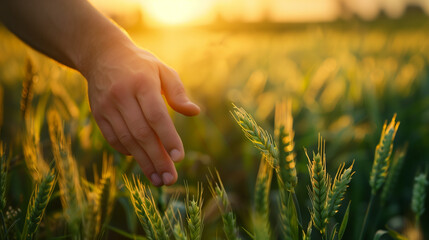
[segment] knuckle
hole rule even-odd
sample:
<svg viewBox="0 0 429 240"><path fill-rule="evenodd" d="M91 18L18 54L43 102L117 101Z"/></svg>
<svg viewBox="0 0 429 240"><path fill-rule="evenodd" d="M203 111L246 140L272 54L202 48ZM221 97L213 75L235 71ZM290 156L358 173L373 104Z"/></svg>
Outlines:
<svg viewBox="0 0 429 240"><path fill-rule="evenodd" d="M133 139L131 135L127 133L126 134L122 134L118 136L119 141L123 144L129 146L129 145L133 145Z"/></svg>
<svg viewBox="0 0 429 240"><path fill-rule="evenodd" d="M121 100L126 93L126 90L124 85L120 83L115 83L111 85L109 91L109 96L110 96L116 100ZM102 103L103 105L107 105L107 102L110 102L107 97Z"/></svg>
<svg viewBox="0 0 429 240"><path fill-rule="evenodd" d="M156 76L152 74L148 74L142 73L140 74L135 74L133 78L134 86L134 90L139 93L144 94L153 91L154 86L156 86Z"/></svg>
<svg viewBox="0 0 429 240"><path fill-rule="evenodd" d="M95 113L96 112L98 117L100 117L100 118L104 116L105 115L101 113L103 112L104 113L106 109L111 109L112 107L112 103L111 99L107 98L109 97L105 97L101 99L100 100L100 106L99 104L100 109L97 109L97 111L94 111L94 115ZM104 110L101 110L102 109ZM94 116L95 118L95 115Z"/></svg>
<svg viewBox="0 0 429 240"><path fill-rule="evenodd" d="M149 124L152 126L160 124L164 119L164 113L162 111L158 110L152 110L146 117Z"/></svg>
<svg viewBox="0 0 429 240"><path fill-rule="evenodd" d="M151 133L151 130L149 128L145 127L139 127L133 131L134 136L139 142L143 142L150 137Z"/></svg>
<svg viewBox="0 0 429 240"><path fill-rule="evenodd" d="M107 142L109 142L112 146L116 145L119 141L117 137L111 134L105 134L105 138Z"/></svg>

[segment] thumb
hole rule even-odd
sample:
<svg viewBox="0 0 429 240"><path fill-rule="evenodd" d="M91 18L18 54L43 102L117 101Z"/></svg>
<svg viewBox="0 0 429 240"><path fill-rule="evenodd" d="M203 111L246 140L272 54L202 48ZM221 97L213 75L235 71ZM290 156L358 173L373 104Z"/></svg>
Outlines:
<svg viewBox="0 0 429 240"><path fill-rule="evenodd" d="M160 67L160 72L161 86L167 101L170 106L176 111L184 115L188 116L192 116L197 115L200 111L199 106L194 103L189 99L187 95L184 87L177 72L174 70L164 65Z"/></svg>

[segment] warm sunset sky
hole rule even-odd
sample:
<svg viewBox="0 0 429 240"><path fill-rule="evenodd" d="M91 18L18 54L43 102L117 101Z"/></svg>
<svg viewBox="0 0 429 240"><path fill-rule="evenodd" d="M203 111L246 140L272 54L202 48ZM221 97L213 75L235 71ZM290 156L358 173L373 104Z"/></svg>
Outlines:
<svg viewBox="0 0 429 240"><path fill-rule="evenodd" d="M341 2L355 13L366 19L372 19L377 15L380 9L384 10L392 17L397 17L401 15L407 3L420 4L429 14L429 0L232 0L127 0L91 0L95 5L109 13L121 11L129 11L136 8L141 8L146 20L155 25L164 25L206 23L210 21L220 14L225 20L241 20L246 22L259 21L265 17L272 21L285 22L322 21L329 21L335 19L341 14L340 5Z"/></svg>

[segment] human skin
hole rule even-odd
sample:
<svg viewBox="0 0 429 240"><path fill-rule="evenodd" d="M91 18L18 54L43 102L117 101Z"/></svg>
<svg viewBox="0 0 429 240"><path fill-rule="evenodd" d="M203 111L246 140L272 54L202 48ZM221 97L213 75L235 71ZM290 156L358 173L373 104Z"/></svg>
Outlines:
<svg viewBox="0 0 429 240"><path fill-rule="evenodd" d="M169 115L162 94L174 110L187 116L197 115L201 109L189 99L177 72L157 59L154 55L136 45L125 32L98 11L87 0L0 0L0 18L4 25L30 46L61 63L78 71L87 79L89 102L94 117L102 133L111 146L121 153L134 156L143 172L155 186L170 185L177 181L177 173L174 163L184 159L184 150L182 142Z"/></svg>

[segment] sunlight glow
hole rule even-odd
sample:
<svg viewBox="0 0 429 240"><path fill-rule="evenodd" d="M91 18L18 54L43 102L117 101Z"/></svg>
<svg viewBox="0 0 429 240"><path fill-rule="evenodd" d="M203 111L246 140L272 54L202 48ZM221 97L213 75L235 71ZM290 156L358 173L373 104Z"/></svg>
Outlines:
<svg viewBox="0 0 429 240"><path fill-rule="evenodd" d="M157 23L163 25L179 25L188 24L192 23L197 24L201 21L205 21L208 14L212 9L214 1L210 0L144 0L142 3L143 10L151 19Z"/></svg>

